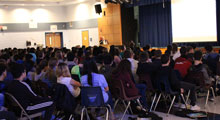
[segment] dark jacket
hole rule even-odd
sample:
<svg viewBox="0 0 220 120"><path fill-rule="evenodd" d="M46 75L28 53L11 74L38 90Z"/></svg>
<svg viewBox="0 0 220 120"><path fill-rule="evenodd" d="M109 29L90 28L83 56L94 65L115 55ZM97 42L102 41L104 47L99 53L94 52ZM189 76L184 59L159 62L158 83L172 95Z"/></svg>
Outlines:
<svg viewBox="0 0 220 120"><path fill-rule="evenodd" d="M152 82L153 78L153 73L155 73L157 69L157 66L155 64L151 63L146 63L148 62L143 63L139 62L138 65L137 71L136 73L139 77L139 83L145 83L147 85L147 89L149 90L153 90L153 86Z"/></svg>
<svg viewBox="0 0 220 120"><path fill-rule="evenodd" d="M7 92L11 93L20 103L25 109L29 106L35 104L39 103L41 101L45 101L47 100L41 97L37 96L30 91L30 89L28 89L28 87L21 82L17 80L13 80L9 85L7 89Z"/></svg>
<svg viewBox="0 0 220 120"><path fill-rule="evenodd" d="M167 76L170 83L171 89L174 91L180 91L181 86L180 85L180 81L177 77L175 71L170 67L168 66L164 66L166 67L162 67L158 70L157 75L157 80L156 78L157 81L161 78L165 76L166 77Z"/></svg>

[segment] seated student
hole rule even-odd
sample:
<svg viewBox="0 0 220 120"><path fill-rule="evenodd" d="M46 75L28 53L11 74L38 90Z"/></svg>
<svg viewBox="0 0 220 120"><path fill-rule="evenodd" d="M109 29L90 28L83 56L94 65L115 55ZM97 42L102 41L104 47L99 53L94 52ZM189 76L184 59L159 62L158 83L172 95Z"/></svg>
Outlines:
<svg viewBox="0 0 220 120"><path fill-rule="evenodd" d="M217 63L219 60L219 54L215 53L213 50L212 46L208 45L206 47L205 45L206 53L204 57L204 61L203 59L204 64L207 64L210 69L215 76L217 68Z"/></svg>
<svg viewBox="0 0 220 120"><path fill-rule="evenodd" d="M186 58L192 63L194 59L194 50L192 46L188 46L187 49L187 53Z"/></svg>
<svg viewBox="0 0 220 120"><path fill-rule="evenodd" d="M75 80L71 78L71 75L68 67L66 63L59 63L59 64L56 70L57 80L58 83L63 84L67 87L70 92L74 97L78 97L80 93L80 88L78 88L82 85L77 81L75 81Z"/></svg>
<svg viewBox="0 0 220 120"><path fill-rule="evenodd" d="M140 55L140 60L138 64L137 72L136 72L139 77L139 83L145 83L147 85L147 89L149 90L153 90L152 79L150 78L154 76L151 75L155 72L156 72L157 68L158 67L154 64L150 62L149 61L149 56L147 52L142 52Z"/></svg>
<svg viewBox="0 0 220 120"><path fill-rule="evenodd" d="M8 67L3 63L0 63L0 119L12 120L16 120L16 115L15 117L14 113L7 111L6 110L4 106L4 102L5 94L4 96L5 90L5 85L3 81L5 78L7 74L6 68Z"/></svg>
<svg viewBox="0 0 220 120"><path fill-rule="evenodd" d="M38 65L36 69L35 79L34 80L36 81L45 79L45 75L48 67L48 62L45 60L41 60L41 61Z"/></svg>
<svg viewBox="0 0 220 120"><path fill-rule="evenodd" d="M51 118L53 111L54 107L53 105L53 101L50 101L49 98L43 98L38 96L33 92L31 88L27 83L23 82L26 76L26 72L25 67L21 64L14 63L11 69L12 74L14 78L14 79L9 85L7 91L8 92L14 96L22 106L28 113L38 113L36 112L46 111L44 118L44 120L48 120Z"/></svg>
<svg viewBox="0 0 220 120"><path fill-rule="evenodd" d="M48 63L48 68L45 74L44 80L43 78L42 81L46 83L47 83L48 86L51 87L56 83L57 83L56 70L57 65L58 67L58 60L55 58L50 58L49 62Z"/></svg>
<svg viewBox="0 0 220 120"><path fill-rule="evenodd" d="M67 57L67 64L70 71L73 67L73 66L77 65L76 62L77 61L78 63L78 59L76 58L74 53L72 52L68 52Z"/></svg>
<svg viewBox="0 0 220 120"><path fill-rule="evenodd" d="M186 47L181 47L180 52L181 54L182 55L175 60L175 64L174 69L179 71L181 75L182 78L184 78L187 74L188 69L191 67L192 63L186 58L187 56L186 55L187 51Z"/></svg>
<svg viewBox="0 0 220 120"><path fill-rule="evenodd" d="M114 85L118 85L118 81L121 80L125 88L125 92L128 97L136 96L140 94L141 96L140 101L141 99L141 103L142 103L144 108L145 108L149 107L147 106L146 95L146 85L142 84L135 84L135 83L131 70L131 65L130 61L129 61L125 59L121 61L118 66L113 72L112 74L112 78L114 79L113 83Z"/></svg>
<svg viewBox="0 0 220 120"><path fill-rule="evenodd" d="M211 71L209 69L207 65L202 63L202 52L200 51L196 51L194 54L194 63L191 67L189 71L190 72L194 71L198 71L202 72L203 76L200 77L204 77L198 80L205 80L203 81L197 81L197 83L201 83L204 82L206 84L211 85L212 83L212 79L210 75L211 75Z"/></svg>
<svg viewBox="0 0 220 120"><path fill-rule="evenodd" d="M109 87L107 82L104 76L104 75L98 73L98 69L95 62L91 59L86 59L88 60L84 61L83 68L83 74L84 74L81 78L81 82L82 86L86 86L99 87L97 86L101 87L102 92L104 100L104 102L110 105L113 110L113 104L111 94L109 91ZM112 111L111 116L113 120L114 118L114 114Z"/></svg>
<svg viewBox="0 0 220 120"><path fill-rule="evenodd" d="M109 54L105 54L104 57L104 65L100 68L99 73L103 74L105 76L105 80L106 79L109 86L110 91L113 92L112 89L113 91L112 77L111 79L112 72L114 68L112 67L113 63L113 59L111 55Z"/></svg>
<svg viewBox="0 0 220 120"><path fill-rule="evenodd" d="M100 86L102 90L104 101L106 103L113 104L109 102L112 102L111 98L110 98L108 93L109 91L108 83L107 82L104 76L105 75L99 74L98 73L98 69L94 61L91 59L92 60L88 60L84 62L83 69L83 74L84 74L81 78L81 82L82 86L91 86L95 87Z"/></svg>
<svg viewBox="0 0 220 120"><path fill-rule="evenodd" d="M162 66L158 71L157 76L157 80L156 78L157 82L161 77L165 76L169 78L170 79L168 79L172 90L174 91L178 91L179 92L184 93L184 90L188 91L189 89L191 93L190 95L191 105L191 109L194 110L199 110L200 108L200 107L196 105L196 100L195 89L195 85L185 82L179 80L176 75L175 71L169 66L170 62L170 57L168 55L164 54L161 58Z"/></svg>

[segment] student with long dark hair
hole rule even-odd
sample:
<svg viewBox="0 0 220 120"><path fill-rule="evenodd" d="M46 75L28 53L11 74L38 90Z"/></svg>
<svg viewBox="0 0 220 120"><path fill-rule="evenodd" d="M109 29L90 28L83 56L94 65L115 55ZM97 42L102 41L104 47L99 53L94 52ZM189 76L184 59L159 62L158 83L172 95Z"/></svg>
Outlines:
<svg viewBox="0 0 220 120"><path fill-rule="evenodd" d="M84 86L88 86L97 87L97 86L101 87L104 100L105 103L109 104L113 109L113 105L111 95L109 91L108 83L107 82L104 76L105 75L99 74L98 73L98 69L95 62L91 59L86 59L88 60L84 61L83 70L83 74L84 74L81 78L81 85ZM112 112L112 117L114 118L113 114Z"/></svg>
<svg viewBox="0 0 220 120"><path fill-rule="evenodd" d="M121 80L124 85L125 89L125 92L128 97L130 97L135 96L139 94L141 95L141 99L140 99L143 105L143 107L147 108L146 93L146 85L142 84L135 84L135 80L134 80L131 69L131 64L129 60L124 59L124 60L121 61L118 66L113 72L112 76L115 81L113 81L113 84L118 84L118 80Z"/></svg>

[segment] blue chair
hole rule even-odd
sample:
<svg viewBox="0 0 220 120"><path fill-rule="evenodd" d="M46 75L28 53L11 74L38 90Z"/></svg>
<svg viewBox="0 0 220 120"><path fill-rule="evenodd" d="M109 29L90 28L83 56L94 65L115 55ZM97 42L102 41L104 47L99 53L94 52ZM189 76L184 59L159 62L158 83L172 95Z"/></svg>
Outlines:
<svg viewBox="0 0 220 120"><path fill-rule="evenodd" d="M87 118L89 117L88 115L87 108L105 108L107 111L106 116L106 120L110 119L109 118L109 109L111 113L111 106L107 104L105 104L102 92L101 87L82 87L81 90L81 104L83 107L81 115L81 120L83 120L84 111L86 111Z"/></svg>
<svg viewBox="0 0 220 120"><path fill-rule="evenodd" d="M160 93L155 106L154 111L156 110L158 103L160 100L162 94L166 100L167 97L170 97L171 95L173 96L172 101L168 110L167 114L169 114L172 107L177 96L177 95L181 95L181 96L186 106L187 109L187 105L184 97L183 94L181 94L178 92L172 91L171 87L170 86L169 79L168 81L169 77L170 76L160 76L160 77L157 82L157 86L159 91L160 91Z"/></svg>

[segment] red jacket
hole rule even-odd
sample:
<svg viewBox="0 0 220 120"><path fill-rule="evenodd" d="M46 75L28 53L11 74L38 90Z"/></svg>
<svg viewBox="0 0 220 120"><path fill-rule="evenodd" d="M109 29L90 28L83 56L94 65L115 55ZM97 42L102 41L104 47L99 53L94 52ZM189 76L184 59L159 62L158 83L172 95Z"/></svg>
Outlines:
<svg viewBox="0 0 220 120"><path fill-rule="evenodd" d="M190 68L192 64L189 60L185 59L187 58L180 57L176 59L174 69L179 71L181 75L182 79L183 78L187 75L189 67Z"/></svg>

